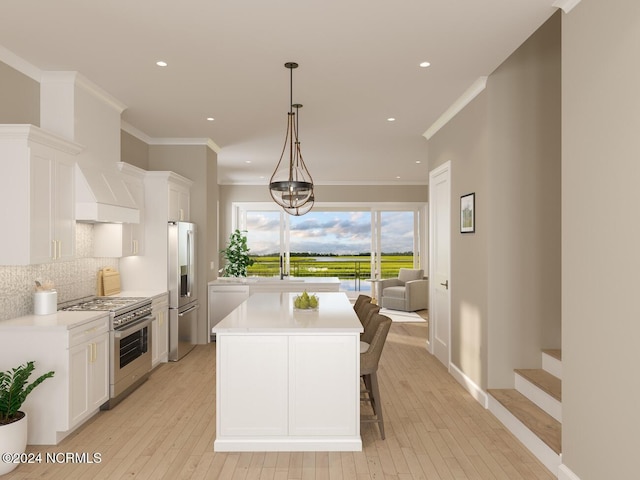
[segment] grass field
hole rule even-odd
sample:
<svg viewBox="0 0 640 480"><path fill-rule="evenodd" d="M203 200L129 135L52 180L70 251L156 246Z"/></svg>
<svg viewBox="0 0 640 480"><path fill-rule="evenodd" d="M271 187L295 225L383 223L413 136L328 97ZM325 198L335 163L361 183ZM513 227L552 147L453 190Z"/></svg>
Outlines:
<svg viewBox="0 0 640 480"><path fill-rule="evenodd" d="M371 278L371 260L369 256L335 256L323 257L290 257L290 274L294 276L329 277L337 277L342 280ZM396 277L400 268L413 268L413 257L409 255L383 255L381 257L381 270L377 278L391 278ZM279 276L279 256L258 256L252 257L255 263L248 270L248 276Z"/></svg>

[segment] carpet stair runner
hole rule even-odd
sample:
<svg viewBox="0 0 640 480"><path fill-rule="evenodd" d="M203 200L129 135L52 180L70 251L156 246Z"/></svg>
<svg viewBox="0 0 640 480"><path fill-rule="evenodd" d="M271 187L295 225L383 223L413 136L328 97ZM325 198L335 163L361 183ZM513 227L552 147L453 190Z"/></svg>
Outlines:
<svg viewBox="0 0 640 480"><path fill-rule="evenodd" d="M561 458L561 384L562 370L560 350L542 350L542 369L515 369L515 389L489 389L489 409L547 468L557 476Z"/></svg>

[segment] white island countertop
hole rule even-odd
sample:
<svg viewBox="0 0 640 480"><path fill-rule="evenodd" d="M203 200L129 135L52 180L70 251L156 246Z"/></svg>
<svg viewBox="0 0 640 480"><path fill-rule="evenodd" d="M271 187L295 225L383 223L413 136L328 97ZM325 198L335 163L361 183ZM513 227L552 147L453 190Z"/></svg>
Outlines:
<svg viewBox="0 0 640 480"><path fill-rule="evenodd" d="M314 332L325 333L363 332L363 328L353 310L348 298L344 292L320 292L316 294L319 300L319 308L315 310L298 310L293 308L293 300L299 294L290 292L278 293L257 293L251 296L222 320L212 329L212 333L271 333L275 332L304 333Z"/></svg>

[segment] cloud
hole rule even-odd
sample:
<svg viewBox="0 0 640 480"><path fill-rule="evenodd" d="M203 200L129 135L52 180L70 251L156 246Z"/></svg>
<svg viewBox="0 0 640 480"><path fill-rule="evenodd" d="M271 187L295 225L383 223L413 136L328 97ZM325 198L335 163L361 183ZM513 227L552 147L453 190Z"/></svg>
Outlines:
<svg viewBox="0 0 640 480"><path fill-rule="evenodd" d="M329 254L352 255L371 252L371 213L367 211L357 212L331 212L313 211L301 217L290 217L290 247L292 252L307 252ZM249 245L252 254L261 255L279 252L280 212L251 212L247 216L247 225ZM413 212L382 212L382 251L386 253L411 251L413 247Z"/></svg>

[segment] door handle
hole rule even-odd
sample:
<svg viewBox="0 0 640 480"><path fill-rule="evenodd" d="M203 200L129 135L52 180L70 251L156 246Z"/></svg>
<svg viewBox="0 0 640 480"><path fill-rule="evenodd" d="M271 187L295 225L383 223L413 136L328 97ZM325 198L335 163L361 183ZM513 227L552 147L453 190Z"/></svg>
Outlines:
<svg viewBox="0 0 640 480"><path fill-rule="evenodd" d="M178 317L181 317L191 312L200 308L199 305L196 305L183 312L178 314Z"/></svg>
<svg viewBox="0 0 640 480"><path fill-rule="evenodd" d="M444 283L440 283L440 285L445 287L448 291L448 281L447 279Z"/></svg>

